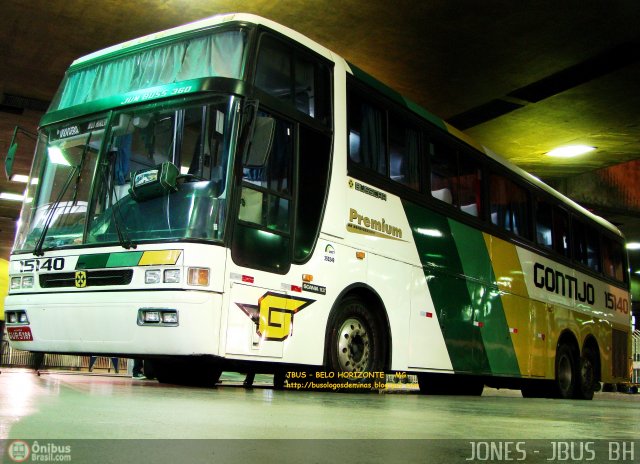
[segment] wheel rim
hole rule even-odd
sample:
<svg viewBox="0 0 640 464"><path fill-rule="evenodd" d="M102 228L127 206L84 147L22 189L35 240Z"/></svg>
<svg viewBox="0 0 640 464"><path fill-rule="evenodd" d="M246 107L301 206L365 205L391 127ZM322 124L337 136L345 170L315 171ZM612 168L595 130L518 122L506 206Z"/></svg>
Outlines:
<svg viewBox="0 0 640 464"><path fill-rule="evenodd" d="M339 330L338 347L337 358L341 371L365 371L369 361L371 348L370 339L370 335L365 326L359 319L351 318L344 321Z"/></svg>
<svg viewBox="0 0 640 464"><path fill-rule="evenodd" d="M581 376L582 384L587 387L592 388L594 383L594 372L593 365L589 358L584 358L581 368Z"/></svg>
<svg viewBox="0 0 640 464"><path fill-rule="evenodd" d="M561 390L561 391L565 392L569 390L571 386L572 382L572 368L570 359L566 356L562 356L558 364L558 374L557 372L558 380L558 384Z"/></svg>

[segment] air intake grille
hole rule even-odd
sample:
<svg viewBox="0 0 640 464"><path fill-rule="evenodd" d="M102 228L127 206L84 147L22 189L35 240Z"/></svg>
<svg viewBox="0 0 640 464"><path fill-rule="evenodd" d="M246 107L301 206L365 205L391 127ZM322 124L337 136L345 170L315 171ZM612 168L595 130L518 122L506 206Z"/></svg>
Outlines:
<svg viewBox="0 0 640 464"><path fill-rule="evenodd" d="M126 285L131 282L133 274L133 270L128 269L124 270L112 270L86 271L86 287L104 286L113 285ZM51 274L41 274L39 278L40 288L51 288L76 287L76 273L53 273Z"/></svg>
<svg viewBox="0 0 640 464"><path fill-rule="evenodd" d="M613 377L622 378L627 378L629 374L628 365L628 341L629 333L614 329L612 331L612 373Z"/></svg>

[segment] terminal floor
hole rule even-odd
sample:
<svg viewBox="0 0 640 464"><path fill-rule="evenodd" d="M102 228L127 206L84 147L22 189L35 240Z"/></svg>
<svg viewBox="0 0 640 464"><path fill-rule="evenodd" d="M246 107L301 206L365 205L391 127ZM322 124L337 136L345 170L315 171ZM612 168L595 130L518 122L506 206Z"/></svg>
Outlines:
<svg viewBox="0 0 640 464"><path fill-rule="evenodd" d="M136 380L122 376L81 373L44 372L38 376L33 371L18 369L2 369L0 376L0 440L93 439L224 439L231 438L254 439L365 439L554 440L637 440L640 435L640 396L617 393L597 393L593 401L572 401L522 398L519 391L486 389L481 397L423 396L411 388L395 388L389 393L349 393L278 391L271 389L269 376L258 375L253 388L242 388L242 376L224 374L222 384L214 389L162 385L152 380ZM636 451L640 457L640 442Z"/></svg>

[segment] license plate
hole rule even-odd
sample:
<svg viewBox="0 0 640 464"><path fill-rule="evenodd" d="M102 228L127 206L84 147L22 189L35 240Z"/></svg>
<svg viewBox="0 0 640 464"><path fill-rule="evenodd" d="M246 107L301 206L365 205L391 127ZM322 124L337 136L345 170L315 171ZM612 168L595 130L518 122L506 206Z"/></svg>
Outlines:
<svg viewBox="0 0 640 464"><path fill-rule="evenodd" d="M33 341L32 333L30 327L7 327L8 336L10 340L17 341Z"/></svg>

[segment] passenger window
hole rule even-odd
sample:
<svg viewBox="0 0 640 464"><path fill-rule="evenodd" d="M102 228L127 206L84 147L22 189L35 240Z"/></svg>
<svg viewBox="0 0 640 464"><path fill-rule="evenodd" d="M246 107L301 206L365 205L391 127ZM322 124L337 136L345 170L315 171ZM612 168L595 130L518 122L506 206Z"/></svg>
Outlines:
<svg viewBox="0 0 640 464"><path fill-rule="evenodd" d="M552 205L545 201L539 200L538 199L536 207L535 227L536 233L536 240L537 244L549 249L553 249L553 210Z"/></svg>
<svg viewBox="0 0 640 464"><path fill-rule="evenodd" d="M387 177L387 165L385 143L386 137L385 130L386 122L385 113L373 104L360 97L357 93L351 92L348 97L349 152L350 160Z"/></svg>
<svg viewBox="0 0 640 464"><path fill-rule="evenodd" d="M579 221L574 219L572 222L574 253L574 259L579 262L598 272L601 270L600 263L599 235L596 230Z"/></svg>
<svg viewBox="0 0 640 464"><path fill-rule="evenodd" d="M492 174L489 185L490 191L490 214L492 223L514 234L522 237L529 238L529 197L527 192L524 188L507 178L497 174Z"/></svg>
<svg viewBox="0 0 640 464"><path fill-rule="evenodd" d="M554 250L566 258L570 258L570 233L569 216L566 211L558 207L553 207L553 246Z"/></svg>
<svg viewBox="0 0 640 464"><path fill-rule="evenodd" d="M456 153L446 145L438 142L429 143L429 157L431 177L431 195L435 198L446 203L453 205L457 205L457 176Z"/></svg>
<svg viewBox="0 0 640 464"><path fill-rule="evenodd" d="M261 89L281 100L288 102L298 110L314 118L327 126L330 121L330 72L328 66L319 60L315 60L306 54L268 35L263 35L261 39L256 72L255 85Z"/></svg>
<svg viewBox="0 0 640 464"><path fill-rule="evenodd" d="M624 281L624 256L622 244L607 237L603 237L602 243L603 245L602 253L603 259L603 269L605 276L615 279L622 282Z"/></svg>
<svg viewBox="0 0 640 464"><path fill-rule="evenodd" d="M459 153L458 164L459 206L461 211L472 216L479 217L482 215L482 172L480 163L476 160L469 157L465 152Z"/></svg>
<svg viewBox="0 0 640 464"><path fill-rule="evenodd" d="M409 124L394 115L390 115L389 122L390 178L415 190L419 190L419 167L418 163L419 153L419 132Z"/></svg>

